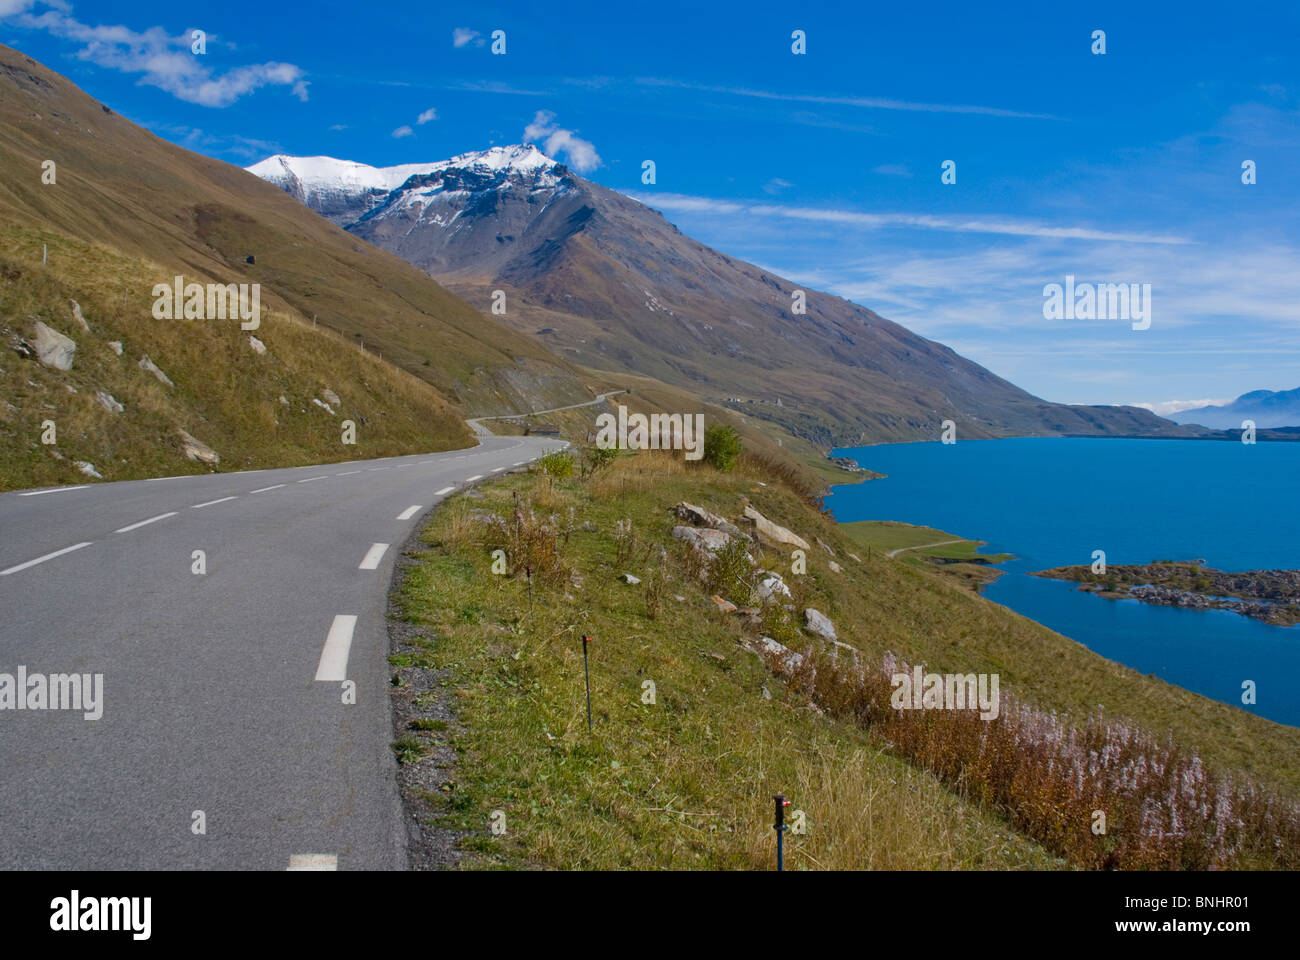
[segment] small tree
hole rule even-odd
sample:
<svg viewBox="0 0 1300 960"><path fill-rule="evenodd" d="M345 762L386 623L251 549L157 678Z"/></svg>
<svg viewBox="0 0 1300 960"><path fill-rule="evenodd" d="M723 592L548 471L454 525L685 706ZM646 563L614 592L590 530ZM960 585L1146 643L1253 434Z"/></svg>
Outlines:
<svg viewBox="0 0 1300 960"><path fill-rule="evenodd" d="M704 443L704 460L720 471L727 472L731 470L743 448L743 441L733 428L727 425L715 424L706 431Z"/></svg>
<svg viewBox="0 0 1300 960"><path fill-rule="evenodd" d="M553 480L557 478L564 479L570 477L574 470L574 459L571 454L560 452L554 452L543 457L538 461L540 468Z"/></svg>

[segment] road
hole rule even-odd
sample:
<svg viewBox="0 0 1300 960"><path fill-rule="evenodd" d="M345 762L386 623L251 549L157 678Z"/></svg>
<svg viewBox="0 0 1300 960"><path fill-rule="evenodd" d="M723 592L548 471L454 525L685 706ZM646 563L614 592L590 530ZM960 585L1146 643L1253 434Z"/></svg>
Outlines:
<svg viewBox="0 0 1300 960"><path fill-rule="evenodd" d="M103 674L102 718L86 719L82 710L0 709L0 869L386 869L405 869L407 838L395 778L388 685L386 602L396 552L430 508L468 483L519 467L564 443L551 437L486 437L473 449L351 463L0 493L0 674ZM206 572L195 573L194 552L202 550ZM343 703L350 683L355 683L355 704Z"/></svg>
<svg viewBox="0 0 1300 960"><path fill-rule="evenodd" d="M970 542L966 540L958 538L926 544L898 548L887 552L887 556L891 558L902 552L925 549L951 544Z"/></svg>
<svg viewBox="0 0 1300 960"><path fill-rule="evenodd" d="M466 421L476 435L481 437L494 435L482 425L482 421L488 420L509 419L513 420L524 419L528 417L598 405L610 397L627 392L626 390L615 390L598 395L594 400L558 407L532 411L526 414L512 414L496 415L474 418Z"/></svg>

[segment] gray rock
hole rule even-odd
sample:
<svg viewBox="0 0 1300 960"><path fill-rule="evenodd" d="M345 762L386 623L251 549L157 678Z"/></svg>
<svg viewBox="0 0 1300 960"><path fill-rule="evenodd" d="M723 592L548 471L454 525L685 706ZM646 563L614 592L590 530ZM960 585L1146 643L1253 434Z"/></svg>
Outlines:
<svg viewBox="0 0 1300 960"><path fill-rule="evenodd" d="M697 528L678 525L674 527L672 532L674 537L685 541L697 549L712 553L716 552L728 544L732 538L730 534L723 531L707 528Z"/></svg>
<svg viewBox="0 0 1300 960"><path fill-rule="evenodd" d="M809 550L809 544L805 540L786 528L767 519L751 505L745 505L744 510L744 515L754 522L756 530L760 540L775 544L785 544L798 547L805 550Z"/></svg>
<svg viewBox="0 0 1300 960"><path fill-rule="evenodd" d="M766 575L759 585L756 591L760 600L766 601L771 600L778 596L790 597L790 591L779 573L768 571L760 571L760 575Z"/></svg>
<svg viewBox="0 0 1300 960"><path fill-rule="evenodd" d="M804 612L804 629L828 641L837 641L837 636L835 628L831 620L814 608L807 608Z"/></svg>
<svg viewBox="0 0 1300 960"><path fill-rule="evenodd" d="M170 388L175 386L167 375L151 361L149 357L145 354L139 362L139 367L143 370L153 375L160 382Z"/></svg>
<svg viewBox="0 0 1300 960"><path fill-rule="evenodd" d="M329 405L316 398L312 398L312 403L323 409L333 416L336 412Z"/></svg>
<svg viewBox="0 0 1300 960"><path fill-rule="evenodd" d="M90 332L89 326L83 315L79 303L75 300L71 300L72 311L74 319L84 332Z"/></svg>
<svg viewBox="0 0 1300 960"><path fill-rule="evenodd" d="M80 472L89 477L97 479L103 479L102 475L98 473L93 464L85 461L78 460L73 462Z"/></svg>
<svg viewBox="0 0 1300 960"><path fill-rule="evenodd" d="M623 573L620 578L624 582L633 585L641 583L641 579L629 573Z"/></svg>
<svg viewBox="0 0 1300 960"><path fill-rule="evenodd" d="M838 563L833 560L828 561L829 569L833 572L837 573L841 573L842 569Z"/></svg>
<svg viewBox="0 0 1300 960"><path fill-rule="evenodd" d="M267 351L265 344L258 338L250 335L248 339L251 348L257 355L265 355Z"/></svg>
<svg viewBox="0 0 1300 960"><path fill-rule="evenodd" d="M771 637L762 637L754 643L753 649L761 656L769 656L775 660L777 671L786 675L792 674L803 665L804 656L791 650Z"/></svg>
<svg viewBox="0 0 1300 960"><path fill-rule="evenodd" d="M121 356L123 353L123 345L121 341L110 341L107 345L116 355Z"/></svg>
<svg viewBox="0 0 1300 960"><path fill-rule="evenodd" d="M124 411L124 406L119 402L109 393L102 391L97 391L96 398L99 403L112 413L119 414Z"/></svg>
<svg viewBox="0 0 1300 960"><path fill-rule="evenodd" d="M748 535L726 519L698 506L682 501L675 505L672 509L678 518L697 527L709 528L723 531L733 536L749 539Z"/></svg>
<svg viewBox="0 0 1300 960"><path fill-rule="evenodd" d="M64 371L72 368L77 346L72 339L54 330L37 319L34 325L34 333L35 339L32 345L40 362L48 367Z"/></svg>
<svg viewBox="0 0 1300 960"><path fill-rule="evenodd" d="M339 406L341 402L340 397L331 390L327 388L322 391L322 396L326 403L327 403L333 407Z"/></svg>
<svg viewBox="0 0 1300 960"><path fill-rule="evenodd" d="M179 430L178 434L181 440L183 452L189 459L209 465L214 465L220 462L220 458L216 451L183 430Z"/></svg>

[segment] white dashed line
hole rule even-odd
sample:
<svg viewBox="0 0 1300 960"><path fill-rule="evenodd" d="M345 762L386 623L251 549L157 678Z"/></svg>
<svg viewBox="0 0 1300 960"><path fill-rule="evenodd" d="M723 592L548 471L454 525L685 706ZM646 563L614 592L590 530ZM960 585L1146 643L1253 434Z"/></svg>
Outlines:
<svg viewBox="0 0 1300 960"><path fill-rule="evenodd" d="M286 484L283 483L257 489L249 492L253 494L270 491L284 487Z"/></svg>
<svg viewBox="0 0 1300 960"><path fill-rule="evenodd" d="M19 572L49 560L82 548L91 544L93 542L83 542L78 544L53 552L16 566L0 571L0 576L4 576Z"/></svg>
<svg viewBox="0 0 1300 960"><path fill-rule="evenodd" d="M334 476L346 476L350 475L359 474L362 470L353 470L339 473Z"/></svg>
<svg viewBox="0 0 1300 960"><path fill-rule="evenodd" d="M386 467L377 467L375 468L371 468L370 467L369 472L374 472L385 469L389 469Z"/></svg>
<svg viewBox="0 0 1300 960"><path fill-rule="evenodd" d="M476 481L482 479L482 475L473 475L475 476L468 477L465 482L471 482Z"/></svg>
<svg viewBox="0 0 1300 960"><path fill-rule="evenodd" d="M410 519L413 516L422 508L421 505L412 505L397 516L397 520L401 521Z"/></svg>
<svg viewBox="0 0 1300 960"><path fill-rule="evenodd" d="M329 478L327 475L322 475L314 477L302 479L296 482L301 483L311 482L316 480Z"/></svg>
<svg viewBox="0 0 1300 960"><path fill-rule="evenodd" d="M230 496L194 505L190 508L196 509L237 499L237 496Z"/></svg>
<svg viewBox="0 0 1300 960"><path fill-rule="evenodd" d="M449 486L435 492L434 496L443 496L453 491L456 488L453 486Z"/></svg>
<svg viewBox="0 0 1300 960"><path fill-rule="evenodd" d="M116 533L122 533L129 532L153 523L170 517L177 516L176 512L172 511L124 527L114 531Z"/></svg>
<svg viewBox="0 0 1300 960"><path fill-rule="evenodd" d="M375 543L368 551L360 564L358 569L365 570L376 570L382 558L390 545L386 543Z"/></svg>
<svg viewBox="0 0 1300 960"><path fill-rule="evenodd" d="M336 615L329 631L318 665L314 680L318 681L341 682L346 679L348 656L357 619L357 615Z"/></svg>
<svg viewBox="0 0 1300 960"><path fill-rule="evenodd" d="M79 486L49 488L45 489L26 492L18 494L20 496L34 496L57 492L63 492L75 490L86 489L88 485L77 485Z"/></svg>
<svg viewBox="0 0 1300 960"><path fill-rule="evenodd" d="M337 856L322 854L298 854L290 856L287 871L337 871Z"/></svg>

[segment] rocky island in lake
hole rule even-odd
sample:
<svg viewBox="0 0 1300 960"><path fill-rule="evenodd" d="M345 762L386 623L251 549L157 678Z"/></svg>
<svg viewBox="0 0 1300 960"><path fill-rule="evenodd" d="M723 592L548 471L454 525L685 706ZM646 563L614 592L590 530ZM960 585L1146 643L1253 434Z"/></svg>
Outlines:
<svg viewBox="0 0 1300 960"><path fill-rule="evenodd" d="M1079 589L1109 598L1133 598L1150 604L1195 609L1219 609L1230 610L1274 625L1289 626L1300 622L1300 570L1259 570L1239 572L1226 572L1207 567L1200 561L1174 561L1166 560L1144 565L1111 565L1096 573L1090 565L1065 566L1034 572L1034 576L1079 582Z"/></svg>

